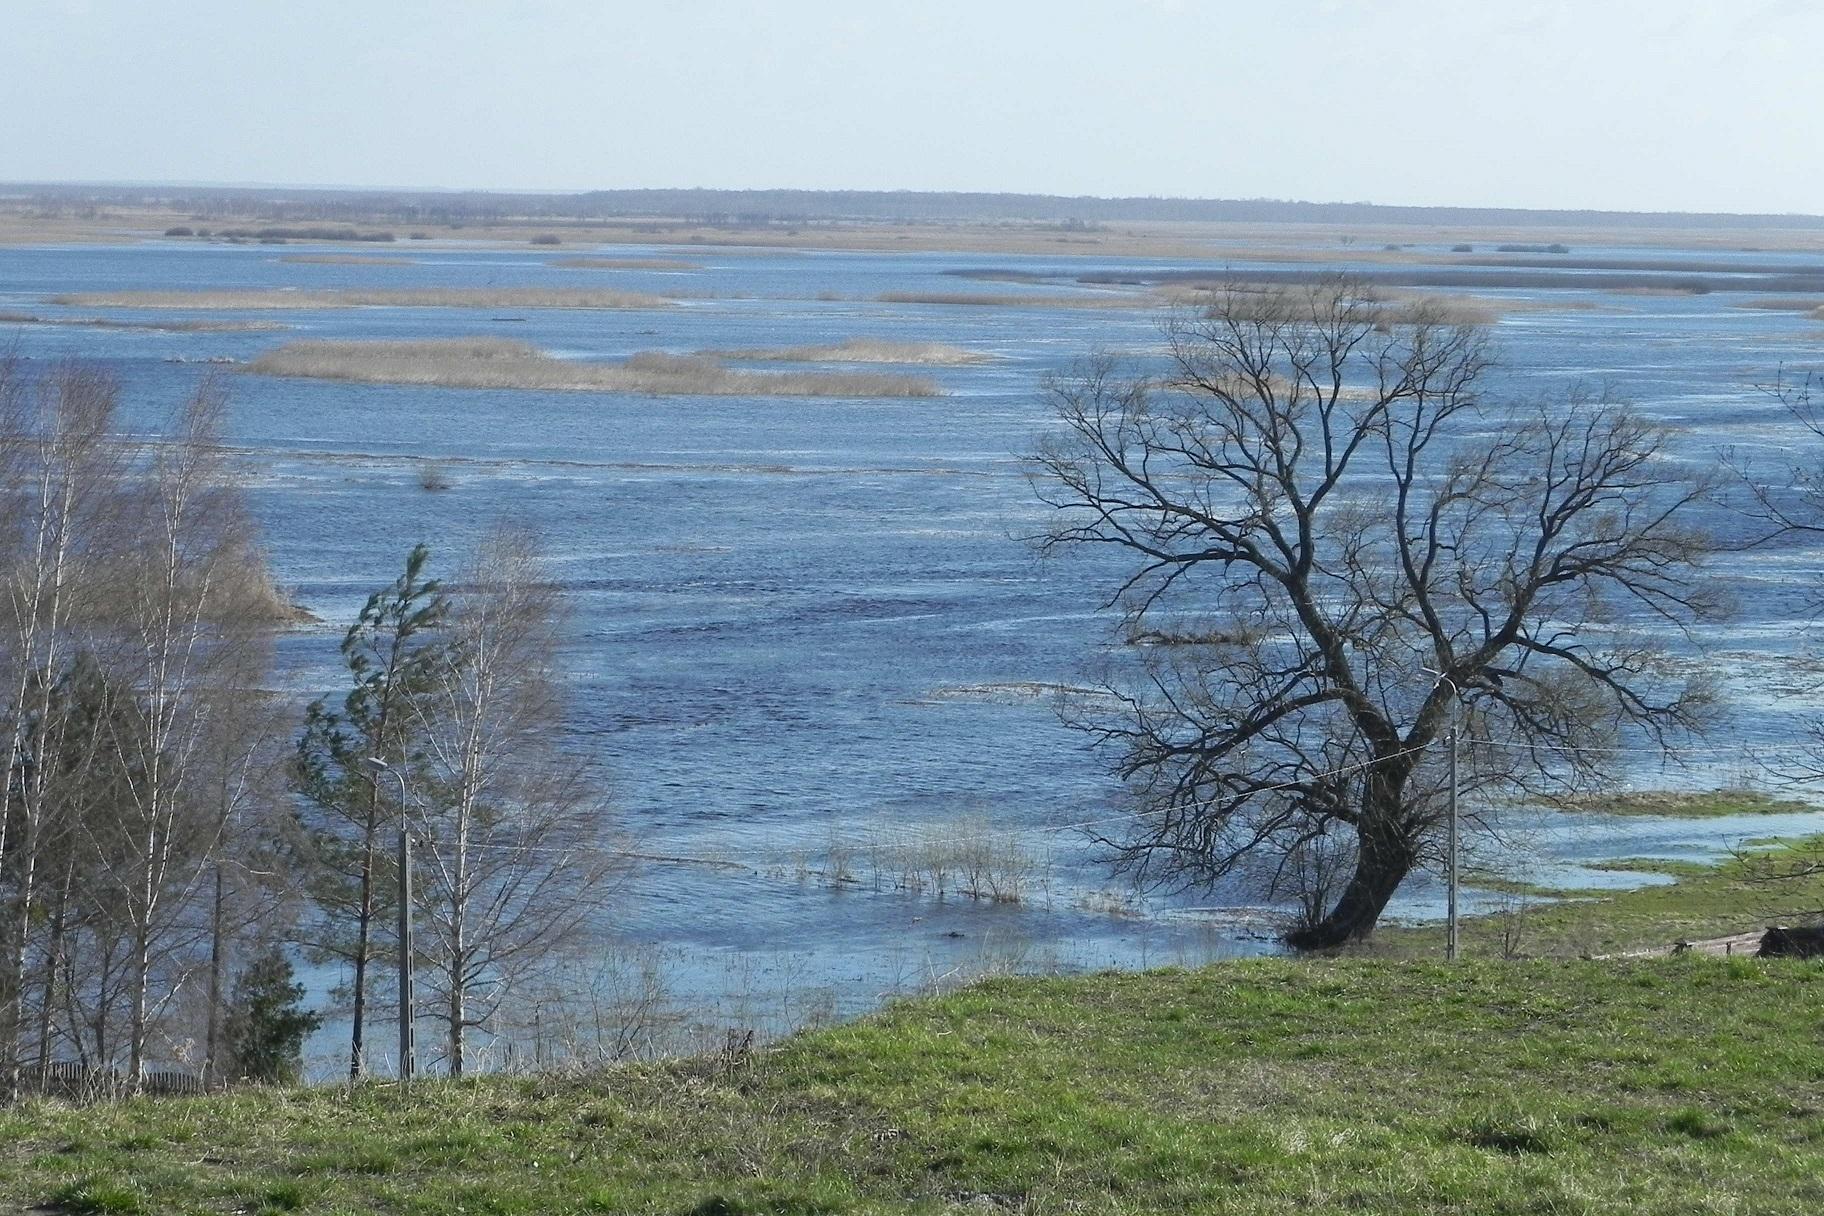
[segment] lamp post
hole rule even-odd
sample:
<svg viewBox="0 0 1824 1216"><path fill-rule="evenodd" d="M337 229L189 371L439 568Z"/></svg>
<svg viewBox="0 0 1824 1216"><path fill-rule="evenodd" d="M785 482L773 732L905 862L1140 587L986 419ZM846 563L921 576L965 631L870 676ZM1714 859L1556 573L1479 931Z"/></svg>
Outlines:
<svg viewBox="0 0 1824 1216"><path fill-rule="evenodd" d="M415 1035L413 989L413 952L411 843L407 825L407 790L403 772L377 757L368 757L366 763L377 772L391 772L400 785L400 818L398 842L398 904L399 1074L402 1088L408 1088L415 1069Z"/></svg>
<svg viewBox="0 0 1824 1216"><path fill-rule="evenodd" d="M1461 702L1461 687L1449 675L1427 668L1421 669L1450 685L1452 696L1451 722L1446 734L1448 767L1447 886L1447 922L1446 961L1454 961L1458 958L1459 935L1459 867L1458 754Z"/></svg>

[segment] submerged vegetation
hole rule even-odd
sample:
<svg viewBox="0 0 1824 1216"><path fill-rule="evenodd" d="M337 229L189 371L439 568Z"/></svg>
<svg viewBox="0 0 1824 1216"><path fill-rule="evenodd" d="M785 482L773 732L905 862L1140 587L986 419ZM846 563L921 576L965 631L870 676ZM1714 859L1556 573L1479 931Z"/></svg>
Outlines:
<svg viewBox="0 0 1824 1216"><path fill-rule="evenodd" d="M878 830L853 839L831 836L817 848L798 850L789 857L790 868L801 881L814 881L830 887L936 896L956 896L1000 904L1018 904L1051 895L1052 862L1013 833L996 829L983 818L966 818L942 828Z"/></svg>
<svg viewBox="0 0 1824 1216"><path fill-rule="evenodd" d="M519 389L655 394L838 397L933 397L940 389L929 380L889 374L813 371L786 373L730 369L714 356L643 352L613 365L556 358L528 344L505 339L452 339L398 342L312 341L293 343L263 354L248 366L259 374L398 384L422 384L464 388Z"/></svg>

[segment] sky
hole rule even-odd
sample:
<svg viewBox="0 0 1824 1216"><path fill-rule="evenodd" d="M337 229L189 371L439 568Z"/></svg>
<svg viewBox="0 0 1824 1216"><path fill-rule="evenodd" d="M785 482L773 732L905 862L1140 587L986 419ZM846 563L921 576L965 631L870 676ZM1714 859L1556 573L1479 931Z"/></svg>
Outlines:
<svg viewBox="0 0 1824 1216"><path fill-rule="evenodd" d="M1824 213L1824 2L1816 0L865 0L0 0L0 180L222 183L553 190L641 187L969 190L1523 207Z"/></svg>

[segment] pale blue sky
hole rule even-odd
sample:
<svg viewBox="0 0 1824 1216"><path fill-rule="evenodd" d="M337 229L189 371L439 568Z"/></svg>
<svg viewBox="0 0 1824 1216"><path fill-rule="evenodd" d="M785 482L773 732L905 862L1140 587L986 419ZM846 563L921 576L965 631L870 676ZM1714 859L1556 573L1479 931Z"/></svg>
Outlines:
<svg viewBox="0 0 1824 1216"><path fill-rule="evenodd" d="M0 180L110 180L554 189L661 186L988 190L1559 207L1824 212L1824 1L1806 0L944 0L876 4L855 0L512 0L0 0Z"/></svg>

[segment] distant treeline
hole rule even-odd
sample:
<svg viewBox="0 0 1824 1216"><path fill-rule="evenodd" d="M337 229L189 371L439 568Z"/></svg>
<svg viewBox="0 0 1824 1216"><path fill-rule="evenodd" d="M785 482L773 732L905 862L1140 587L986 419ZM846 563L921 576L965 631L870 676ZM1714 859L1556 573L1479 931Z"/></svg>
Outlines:
<svg viewBox="0 0 1824 1216"><path fill-rule="evenodd" d="M566 194L345 190L251 187L189 187L62 184L0 185L0 202L7 199L78 213L99 205L165 206L202 218L251 216L278 223L303 219L451 225L484 224L524 219L550 220L665 219L724 225L791 224L840 221L937 223L948 222L1037 222L1076 227L1118 221L1433 225L1531 227L1824 228L1824 216L1497 208L1388 206L1366 203L1319 203L1271 199L1112 198L965 192L659 189L606 190Z"/></svg>

